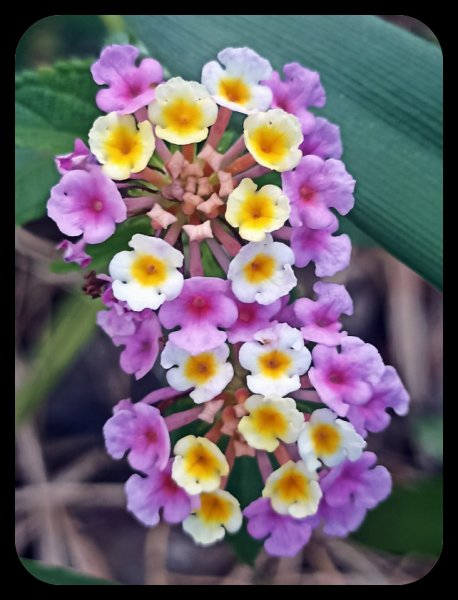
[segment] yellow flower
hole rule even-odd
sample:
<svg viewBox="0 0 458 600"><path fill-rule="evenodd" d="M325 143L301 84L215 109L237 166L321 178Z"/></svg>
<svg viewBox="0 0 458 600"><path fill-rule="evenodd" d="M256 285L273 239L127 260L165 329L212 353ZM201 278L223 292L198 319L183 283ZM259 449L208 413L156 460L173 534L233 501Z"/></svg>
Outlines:
<svg viewBox="0 0 458 600"><path fill-rule="evenodd" d="M228 475L229 470L229 466L225 457L219 448L213 443L205 438L188 435L177 442L174 449L175 457L172 468L172 476L176 483L183 488L190 494L198 494L202 492L211 492L218 488L222 476Z"/></svg>
<svg viewBox="0 0 458 600"><path fill-rule="evenodd" d="M175 77L157 87L155 93L155 99L149 106L148 112L150 120L156 125L155 131L157 136L171 143L183 145L202 141L208 136L208 129L216 120L218 110L216 104L204 86L194 81L186 81L179 77Z"/></svg>
<svg viewBox="0 0 458 600"><path fill-rule="evenodd" d="M275 231L284 225L289 216L290 208L288 199L283 193L280 187L273 185L266 185L258 190L256 185L250 178L244 178L228 197L225 218L231 226L238 227L240 236L246 240L256 242L264 240L267 232Z"/></svg>
<svg viewBox="0 0 458 600"><path fill-rule="evenodd" d="M223 490L218 489L209 493L202 493L200 497L200 507L183 521L183 529L192 536L195 542L205 546L210 545L222 539L225 534L225 528L229 533L234 533L240 529L242 522L242 515L239 502L236 498L229 493Z"/></svg>
<svg viewBox="0 0 458 600"><path fill-rule="evenodd" d="M245 400L244 406L250 414L240 420L238 428L250 446L257 449L272 452L278 447L280 439L286 443L292 443L296 441L304 423L304 419L301 413L297 410L295 401L290 398L283 398L274 394L268 396L254 395Z"/></svg>
<svg viewBox="0 0 458 600"><path fill-rule="evenodd" d="M102 165L103 171L111 178L117 180L127 179L133 173L138 173L146 167L155 149L155 142L151 124L149 121L140 122L137 129L136 119L131 115L123 115L113 112L96 119L89 133L89 143L91 151Z"/></svg>
<svg viewBox="0 0 458 600"><path fill-rule="evenodd" d="M316 513L322 493L317 480L318 476L316 472L308 469L303 461L294 462L288 461L268 477L262 495L269 498L273 509L280 514L290 515L295 518L301 519Z"/></svg>
<svg viewBox="0 0 458 600"><path fill-rule="evenodd" d="M302 156L299 146L303 140L300 122L295 116L277 108L264 112L255 113L246 118L244 122L244 138L247 149L259 164L280 172L290 170L297 166Z"/></svg>

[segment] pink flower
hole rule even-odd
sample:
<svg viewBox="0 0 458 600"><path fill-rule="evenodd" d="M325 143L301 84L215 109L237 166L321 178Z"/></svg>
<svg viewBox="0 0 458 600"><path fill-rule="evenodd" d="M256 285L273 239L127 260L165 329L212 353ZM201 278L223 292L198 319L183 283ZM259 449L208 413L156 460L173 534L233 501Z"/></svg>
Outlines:
<svg viewBox="0 0 458 600"><path fill-rule="evenodd" d="M382 501L390 494L392 485L390 474L384 466L378 465L372 468L378 458L371 452L364 452L358 460L353 462L348 460L331 469L321 478L320 483L323 494L317 515L324 520L324 531L327 535L343 537L356 530L364 519L368 510L373 508Z"/></svg>
<svg viewBox="0 0 458 600"><path fill-rule="evenodd" d="M128 310L120 304L115 304L107 311L100 311L97 315L97 323L112 339L113 343L117 346L124 345L125 349L120 356L120 366L126 373L135 375L136 379L140 379L152 369L157 358L159 350L159 339L162 333L157 314L148 309L138 312Z"/></svg>
<svg viewBox="0 0 458 600"><path fill-rule="evenodd" d="M90 171L76 170L70 171L63 175L59 183L51 189L51 196L47 205L48 216L55 221L63 234L71 236L77 236L83 234L83 239L86 243L93 244L103 242L114 233L116 225L126 219L126 206L114 182L101 172L98 167L93 167Z"/></svg>
<svg viewBox="0 0 458 600"><path fill-rule="evenodd" d="M336 125L321 117L316 117L314 127L308 134L304 135L304 140L300 146L300 149L304 156L312 154L320 157L324 159L332 158L337 159L341 158L343 149L340 134L340 128Z"/></svg>
<svg viewBox="0 0 458 600"><path fill-rule="evenodd" d="M350 264L351 248L351 240L347 234L342 234L338 236L331 235L338 229L338 223L336 222L322 229L312 229L304 224L301 226L292 228L291 239L291 244L295 257L295 265L301 268L306 266L311 262L315 262L315 274L319 277L325 277L332 276L338 272L347 268Z"/></svg>
<svg viewBox="0 0 458 600"><path fill-rule="evenodd" d="M312 350L313 366L308 373L311 382L320 396L321 400L340 416L346 416L351 405L362 405L369 401L373 392L373 386L379 382L384 372L385 368L379 353L375 347L354 336L346 336L341 342L341 352L339 353L336 348L319 344Z"/></svg>
<svg viewBox="0 0 458 600"><path fill-rule="evenodd" d="M295 556L309 541L313 528L318 524L319 520L314 516L301 519L297 519L290 516L277 513L271 506L270 498L259 498L251 503L244 509L243 514L248 520L247 528L250 535L256 539L262 539L267 537L264 543L264 548L268 554L275 556Z"/></svg>
<svg viewBox="0 0 458 600"><path fill-rule="evenodd" d="M164 470L154 468L147 471L146 478L134 473L125 484L125 490L127 497L127 509L133 513L142 523L148 526L156 526L160 520L160 512L162 508L162 517L167 523L172 524L182 522L199 503L199 496L189 496L183 488L179 487L171 477L171 466L174 459L170 459Z"/></svg>
<svg viewBox="0 0 458 600"><path fill-rule="evenodd" d="M83 269L87 267L90 263L92 261L92 257L85 252L85 244L84 240L80 240L74 244L68 240L62 240L56 247L57 250L63 250L63 260L68 263L75 263L79 265Z"/></svg>
<svg viewBox="0 0 458 600"><path fill-rule="evenodd" d="M409 407L410 397L395 369L391 366L387 366L380 381L373 386L372 394L369 400L365 404L356 406L351 406L348 411L347 417L354 426L357 432L366 437L368 431L373 432L379 432L387 427L391 419L390 415L385 411L391 407L398 415L403 416L407 414Z"/></svg>
<svg viewBox="0 0 458 600"><path fill-rule="evenodd" d="M150 58L146 58L136 67L135 62L139 54L139 49L130 45L112 45L104 48L99 59L91 66L91 72L96 83L100 85L105 84L109 87L98 92L96 98L97 107L106 112L116 111L122 114L130 114L152 102L155 96L154 84L160 83L163 79L163 69L159 62Z"/></svg>
<svg viewBox="0 0 458 600"><path fill-rule="evenodd" d="M329 208L335 208L340 214L345 215L353 208L354 202L353 192L355 185L355 179L346 171L345 166L340 160L332 159L324 160L317 156L309 155L304 157L293 171L282 173L283 190L290 200L291 206L290 222L293 226L306 225L313 229L322 229L336 223L337 219Z"/></svg>
<svg viewBox="0 0 458 600"><path fill-rule="evenodd" d="M278 72L274 71L270 79L262 82L265 85L270 88L273 94L272 108L280 108L288 112L293 114L300 120L303 133L306 134L313 130L315 120L315 116L307 109L312 106L321 107L325 106L326 100L325 91L321 85L319 73L310 70L297 63L288 63L283 68L283 72L286 80L282 81Z"/></svg>
<svg viewBox="0 0 458 600"><path fill-rule="evenodd" d="M89 149L81 139L75 139L73 152L63 155L59 155L55 157L55 163L58 171L61 175L73 170L86 170L88 166L96 164L95 156L94 158Z"/></svg>
<svg viewBox="0 0 458 600"><path fill-rule="evenodd" d="M167 464L170 453L170 440L167 426L158 409L143 403L129 404L125 401L122 409L117 409L113 416L105 423L103 430L107 452L115 459L120 459L128 452L127 459L133 469L145 472L155 467L162 470Z"/></svg>
<svg viewBox="0 0 458 600"><path fill-rule="evenodd" d="M229 294L229 282L218 278L210 277L194 277L185 281L180 296L174 300L165 302L159 311L159 319L163 326L170 330L179 325L179 331L173 332L169 335L169 340L176 346L194 355L216 348L225 342L227 338L227 333L217 328L229 328L237 318L237 308L235 302Z"/></svg>
<svg viewBox="0 0 458 600"><path fill-rule="evenodd" d="M331 283L317 282L312 288L319 298L315 301L308 298L300 298L294 304L294 311L301 325L301 332L306 340L329 346L339 345L347 333L341 331L342 325L339 321L340 316L344 314L349 315L353 314L353 302L344 285Z"/></svg>
<svg viewBox="0 0 458 600"><path fill-rule="evenodd" d="M243 303L234 298L238 311L238 315L237 319L231 326L227 333L228 341L233 344L241 342L253 341L257 331L269 328L277 322L277 320L272 320L280 310L282 305L282 299L279 299L268 305L261 305L256 302L250 303Z"/></svg>

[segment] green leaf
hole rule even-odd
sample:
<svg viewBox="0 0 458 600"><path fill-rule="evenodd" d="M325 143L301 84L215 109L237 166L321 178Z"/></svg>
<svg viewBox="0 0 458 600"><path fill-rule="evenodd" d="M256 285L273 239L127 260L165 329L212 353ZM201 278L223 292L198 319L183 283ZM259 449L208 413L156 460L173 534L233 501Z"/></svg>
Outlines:
<svg viewBox="0 0 458 600"><path fill-rule="evenodd" d="M16 152L16 223L21 224L44 215L50 187L58 181L59 175L54 164L54 155L71 151L75 138L79 137L85 140L95 118L100 114L95 103L96 85L93 81L89 70L92 60L59 62L54 67L23 72L16 77L16 126L15 130Z"/></svg>
<svg viewBox="0 0 458 600"><path fill-rule="evenodd" d="M46 328L32 353L31 362L28 367L26 380L16 395L16 423L18 424L30 415L40 404L57 384L89 339L95 329L95 313L101 309L100 302L89 298L80 294L68 298L60 307L52 323Z"/></svg>
<svg viewBox="0 0 458 600"><path fill-rule="evenodd" d="M149 49L152 55L168 66L172 74L199 81L203 64L215 59L217 52L227 46L250 46L270 60L276 69L289 62L297 61L319 72L328 98L325 110L315 111L340 125L345 150L344 161L357 182L355 207L349 216L356 226L438 288L442 287L442 59L439 47L374 16L356 15L126 15L127 24Z"/></svg>
<svg viewBox="0 0 458 600"><path fill-rule="evenodd" d="M427 479L411 485L394 488L391 496L374 510L368 512L367 516L360 529L351 536L355 539L365 544L391 553L402 554L413 553L437 557L441 554L443 536L442 501L442 478Z"/></svg>
<svg viewBox="0 0 458 600"><path fill-rule="evenodd" d="M74 570L70 569L52 566L46 564L40 561L22 558L20 558L21 562L25 568L32 576L45 583L57 585L121 585L117 582L98 578L82 574Z"/></svg>
<svg viewBox="0 0 458 600"><path fill-rule="evenodd" d="M205 275L209 277L219 277L225 279L226 275L214 257L207 244L204 242L200 244L200 246L203 266Z"/></svg>
<svg viewBox="0 0 458 600"><path fill-rule="evenodd" d="M256 460L250 457L243 456L237 458L231 471L226 489L238 499L242 509L256 499L260 497L263 487L263 483ZM235 552L240 560L249 564L253 564L257 555L262 548L263 542L253 539L248 533L246 529L246 523L236 534L227 537L228 542L233 546Z"/></svg>

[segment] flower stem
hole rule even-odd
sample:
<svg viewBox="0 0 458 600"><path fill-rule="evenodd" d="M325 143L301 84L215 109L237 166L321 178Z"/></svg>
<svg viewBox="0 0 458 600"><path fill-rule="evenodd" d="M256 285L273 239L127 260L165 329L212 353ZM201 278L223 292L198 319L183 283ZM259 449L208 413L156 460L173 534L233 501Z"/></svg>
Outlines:
<svg viewBox="0 0 458 600"><path fill-rule="evenodd" d="M273 236L282 240L288 241L291 239L292 227L286 226L284 226L277 230L277 231L273 232Z"/></svg>
<svg viewBox="0 0 458 600"><path fill-rule="evenodd" d="M196 420L203 409L200 405L187 410L172 414L164 418L167 428L170 432L174 430L182 427Z"/></svg>
<svg viewBox="0 0 458 600"><path fill-rule="evenodd" d="M186 392L176 390L171 387L164 387L154 391L150 393L141 400L142 403L150 404L154 404L160 401L181 396L186 394Z"/></svg>
<svg viewBox="0 0 458 600"><path fill-rule="evenodd" d="M234 143L223 155L221 161L221 167L223 170L225 165L229 164L233 161L244 152L245 148L244 135L243 137L243 133Z"/></svg>
<svg viewBox="0 0 458 600"><path fill-rule="evenodd" d="M174 246L180 234L182 226L182 224L179 220L171 225L166 234L164 237L164 241L165 241L171 245Z"/></svg>
<svg viewBox="0 0 458 600"><path fill-rule="evenodd" d="M206 242L215 259L218 263L224 272L227 273L229 267L230 261L220 244L215 240L211 239L207 239Z"/></svg>
<svg viewBox="0 0 458 600"><path fill-rule="evenodd" d="M172 154L169 149L165 143L162 139L155 135L155 150L160 158L163 160L164 164L165 164L172 158Z"/></svg>
<svg viewBox="0 0 458 600"><path fill-rule="evenodd" d="M301 389L292 393L293 397L298 400L302 400L308 402L312 402L321 403L321 401L317 392L313 390L307 390Z"/></svg>
<svg viewBox="0 0 458 600"><path fill-rule="evenodd" d="M225 171L235 175L239 173L242 173L251 167L257 165L256 161L252 155L248 153L238 158L234 161L228 166L224 168Z"/></svg>
<svg viewBox="0 0 458 600"><path fill-rule="evenodd" d="M200 243L197 241L190 241L189 246L189 269L191 277L204 277L204 272L200 249Z"/></svg>
<svg viewBox="0 0 458 600"><path fill-rule="evenodd" d="M229 234L217 220L212 220L212 228L213 232L220 243L221 243L228 254L233 257L240 251L241 245L233 236Z"/></svg>
<svg viewBox="0 0 458 600"><path fill-rule="evenodd" d="M259 469L261 475L264 483L265 483L268 477L272 472L272 467L268 455L265 451L257 451L256 456Z"/></svg>
<svg viewBox="0 0 458 600"><path fill-rule="evenodd" d="M137 173L132 173L131 176L132 179L141 179L145 180L160 189L171 182L168 177L166 177L157 171L147 167L141 171Z"/></svg>
<svg viewBox="0 0 458 600"><path fill-rule="evenodd" d="M256 165L249 169L244 172L239 174L234 177L234 182L238 183L244 178L249 178L254 179L270 172L268 168L260 165Z"/></svg>
<svg viewBox="0 0 458 600"><path fill-rule="evenodd" d="M286 463L291 460L291 458L287 450L284 446L281 445L280 444L274 452L274 454L281 466L282 465Z"/></svg>
<svg viewBox="0 0 458 600"><path fill-rule="evenodd" d="M124 199L127 209L127 216L130 217L136 215L145 213L149 211L153 206L156 201L160 198L159 193L154 195L141 197L125 197Z"/></svg>
<svg viewBox="0 0 458 600"><path fill-rule="evenodd" d="M206 143L216 149L221 138L226 129L230 119L232 112L229 108L225 107L220 107L218 113L217 118L211 129Z"/></svg>
<svg viewBox="0 0 458 600"><path fill-rule="evenodd" d="M185 159L186 160L190 163L194 162L195 154L195 147L196 147L194 143L190 144L188 144L183 146L182 153Z"/></svg>
<svg viewBox="0 0 458 600"><path fill-rule="evenodd" d="M134 113L136 119L138 123L148 120L148 112L146 108L144 107L143 107L139 109Z"/></svg>

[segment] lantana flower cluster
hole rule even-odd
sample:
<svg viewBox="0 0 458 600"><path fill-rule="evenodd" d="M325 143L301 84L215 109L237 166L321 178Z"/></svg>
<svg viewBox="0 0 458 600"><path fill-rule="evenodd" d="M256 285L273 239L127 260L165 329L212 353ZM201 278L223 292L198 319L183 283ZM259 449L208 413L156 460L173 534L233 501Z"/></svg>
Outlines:
<svg viewBox="0 0 458 600"><path fill-rule="evenodd" d="M88 272L85 291L105 303L96 320L116 346L121 346L120 367L140 380L156 366L163 369L168 386L154 390L141 400L120 399L103 429L107 451L115 459L126 458L134 473L126 483L127 508L146 526L178 522L197 544L210 545L239 530L244 520L251 536L264 541L265 550L272 555L294 555L304 546L316 528L331 536L346 536L359 526L368 512L391 493L391 476L367 447L367 433L381 431L390 423L390 410L404 416L410 399L394 368L385 365L376 347L344 332L340 317L353 314L353 301L343 285L317 280L311 297L296 297L297 270L312 265L318 278L331 277L349 265L352 244L347 234L338 234L338 214L345 215L353 208L355 183L341 159L342 149L339 127L309 110L324 107L327 98L318 73L293 62L284 66L282 76L251 48L226 48L203 67L200 82L173 77L164 82L163 67L151 57L139 61L139 50L131 45L106 46L90 70L95 82L101 86L95 101L104 114L96 119L85 140L76 140L73 152L55 158L62 179L51 190L47 213L65 235L78 239L62 241L63 259L87 268L92 260L90 245L103 243L129 219L143 215L150 225L150 233L134 232L126 247L112 256L107 273ZM235 461L242 456L253 457L264 483L259 497L245 507L226 489ZM243 132L230 147L221 150L233 112L244 114ZM203 257L212 255L223 276L207 276ZM279 173L277 184L265 183L265 174Z"/></svg>

